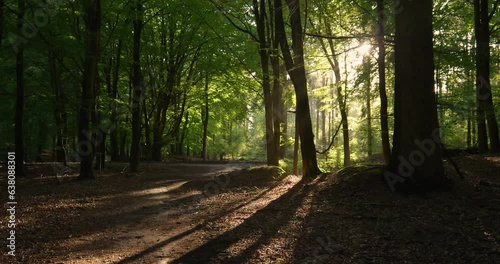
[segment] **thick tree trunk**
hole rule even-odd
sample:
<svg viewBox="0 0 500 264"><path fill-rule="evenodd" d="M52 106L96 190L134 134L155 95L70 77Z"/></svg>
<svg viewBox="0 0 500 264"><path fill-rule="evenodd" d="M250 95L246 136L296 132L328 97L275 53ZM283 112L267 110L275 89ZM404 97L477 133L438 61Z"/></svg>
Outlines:
<svg viewBox="0 0 500 264"><path fill-rule="evenodd" d="M419 1L403 0L402 4L405 8L396 17L395 54L395 121L392 156L388 169L384 174L391 190L403 190L407 188L417 188L423 190L433 189L441 185L444 179L444 172L441 154L440 135L434 89L434 76L432 29L432 0L423 0Z"/></svg>
<svg viewBox="0 0 500 264"><path fill-rule="evenodd" d="M89 129L92 107L95 100L94 86L96 82L100 49L99 44L101 21L101 5L100 0L93 0L84 2L86 32L85 41L85 60L82 87L81 105L79 115L79 125L78 138L79 152L81 159L79 179L90 179L94 177L92 169L92 164L94 156L93 142L91 133Z"/></svg>
<svg viewBox="0 0 500 264"><path fill-rule="evenodd" d="M16 56L16 100L15 123L15 148L16 156L15 160L16 166L16 176L25 176L24 157L25 159L24 138L23 128L24 120L24 47L22 43L17 47ZM25 2L24 0L18 0L18 9L17 24L18 34L21 35L22 29L24 24Z"/></svg>
<svg viewBox="0 0 500 264"><path fill-rule="evenodd" d="M379 84L380 107L381 137L383 154L384 160L386 165L389 164L391 154L391 150L389 138L388 111L387 112L388 102L386 91L385 61L386 51L384 40L385 32L385 13L384 0L377 0L378 24L378 33L377 37L378 49L378 57L377 64L378 62Z"/></svg>
<svg viewBox="0 0 500 264"><path fill-rule="evenodd" d="M301 23L300 4L298 0L286 0L290 14L290 22L292 31L293 57L290 50L286 36L283 17L282 4L281 0L275 0L275 16L276 32L280 41L280 45L285 61L286 67L295 89L296 97L296 115L301 143L301 147L303 170L303 175L304 179L308 179L313 178L322 173L318 166L314 141L307 89L307 83L304 58L303 43L302 21Z"/></svg>
<svg viewBox="0 0 500 264"><path fill-rule="evenodd" d="M496 118L493 102L490 75L490 38L489 23L490 21L488 9L488 0L474 0L475 35L476 39L476 87L477 109L478 135L479 148L481 152L486 152L488 149L487 137L489 137L489 147L491 151L496 152L500 151L500 140L498 124Z"/></svg>
<svg viewBox="0 0 500 264"><path fill-rule="evenodd" d="M143 9L142 0L135 0L135 12L133 22L134 31L133 50L133 74L132 83L133 87L132 106L132 142L130 152L130 168L131 172L138 172L141 153L140 145L141 139L141 107L140 107L143 90L142 83L142 77L140 59L140 53L141 35L143 27Z"/></svg>
<svg viewBox="0 0 500 264"><path fill-rule="evenodd" d="M4 27L5 15L4 4L4 0L0 0L0 49L2 46L3 35Z"/></svg>

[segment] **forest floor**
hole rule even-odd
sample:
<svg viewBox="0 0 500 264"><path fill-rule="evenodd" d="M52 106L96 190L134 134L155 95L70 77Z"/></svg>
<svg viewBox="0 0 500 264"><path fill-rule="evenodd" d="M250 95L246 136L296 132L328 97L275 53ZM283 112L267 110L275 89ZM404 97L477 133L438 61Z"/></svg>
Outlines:
<svg viewBox="0 0 500 264"><path fill-rule="evenodd" d="M392 193L381 179L381 166L350 167L337 173L325 174L307 185L295 176L280 176L277 168L255 167L245 163L213 164L186 164L144 163L141 175L122 173L126 164L114 163L90 181L75 181L76 174L55 178L49 164L29 164L30 178L17 180L16 237L16 257L9 257L4 244L0 258L0 263L259 263L500 263L500 156L472 155L453 158L466 179L460 180L452 166L447 164L448 175L456 183L451 191L407 195ZM7 237L7 212L3 211L0 226L0 234ZM5 174L2 169L1 186L6 189Z"/></svg>

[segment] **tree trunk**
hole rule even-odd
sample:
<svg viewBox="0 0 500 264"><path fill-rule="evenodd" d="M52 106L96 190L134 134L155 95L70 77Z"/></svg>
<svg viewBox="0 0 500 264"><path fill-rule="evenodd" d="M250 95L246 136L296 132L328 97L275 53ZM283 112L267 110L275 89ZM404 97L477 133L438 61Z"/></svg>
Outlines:
<svg viewBox="0 0 500 264"><path fill-rule="evenodd" d="M293 162L293 173L294 175L298 175L298 158L300 142L299 136L300 138L299 131L299 126L297 116L295 116L295 124L294 143Z"/></svg>
<svg viewBox="0 0 500 264"><path fill-rule="evenodd" d="M144 155L148 160L151 154L151 145L152 147L151 141L151 137L150 118L148 115L146 98L144 96L143 101L143 110L144 126L145 132L144 130L145 140L145 146Z"/></svg>
<svg viewBox="0 0 500 264"><path fill-rule="evenodd" d="M270 77L269 62L270 58L269 53L269 46L267 41L265 28L266 26L266 13L265 0L253 0L253 10L258 33L259 51L261 66L263 76L262 83L264 98L265 116L266 142L267 164L270 165L278 165L278 153L276 153L276 142L274 142L273 109L273 100L271 92Z"/></svg>
<svg viewBox="0 0 500 264"><path fill-rule="evenodd" d="M132 110L132 142L130 152L130 168L131 172L138 172L139 166L139 162L141 154L140 150L141 132L141 108L140 106L143 89L142 84L142 77L140 59L140 53L141 35L143 27L143 9L142 0L135 0L135 12L133 22L134 31L133 50L133 76L132 81L133 87Z"/></svg>
<svg viewBox="0 0 500 264"><path fill-rule="evenodd" d="M5 16L4 5L4 0L0 0L0 49L2 46L3 35L4 27Z"/></svg>
<svg viewBox="0 0 500 264"><path fill-rule="evenodd" d="M20 44L16 52L16 100L15 123L15 148L16 156L15 160L16 168L16 176L25 176L24 158L25 154L24 143L24 135L23 131L24 117L24 48L23 44ZM24 24L25 2L24 0L18 0L18 12L17 21L18 37L19 39Z"/></svg>
<svg viewBox="0 0 500 264"><path fill-rule="evenodd" d="M282 158L282 150L281 148L282 144L281 140L284 139L283 128L285 122L286 114L282 107L284 107L283 96L283 89L280 78L281 71L280 67L279 48L279 40L275 31L275 27L274 16L270 15L268 20L269 24L270 37L269 38L271 43L270 56L270 60L272 68L273 78L272 98L273 128L273 144L274 148L273 153L275 156L272 160L276 166L279 164L279 159ZM269 3L269 13L274 14L274 7L270 0Z"/></svg>
<svg viewBox="0 0 500 264"><path fill-rule="evenodd" d="M91 113L91 121L94 128L93 132L92 141L94 145L95 159L95 170L101 171L104 167L102 161L105 154L104 150L103 145L105 146L105 136L107 132L102 129L101 124L101 117L99 100L100 90L100 79L97 73L94 89L94 100Z"/></svg>
<svg viewBox="0 0 500 264"><path fill-rule="evenodd" d="M116 53L114 61L113 73L112 88L110 96L111 102L111 112L110 116L111 128L110 134L111 152L111 161L119 161L118 131L118 120L117 105L116 100L118 97L118 82L119 78L120 62L122 47L122 41L121 39L118 41Z"/></svg>
<svg viewBox="0 0 500 264"><path fill-rule="evenodd" d="M329 48L330 52L329 53L325 43L320 39L321 46L334 73L335 81L333 85L335 88L337 101L339 108L342 120L343 141L344 159L344 165L345 167L350 165L350 143L348 118L347 105L346 99L342 92L341 78L339 61L335 51L335 47L332 39L328 39ZM327 34L332 36L331 26L325 18L324 22Z"/></svg>
<svg viewBox="0 0 500 264"><path fill-rule="evenodd" d="M204 107L202 110L203 136L202 134L202 151L201 155L204 161L208 160L207 159L207 141L208 131L209 111L209 105L208 101L209 97L208 96L209 80L209 76L207 73L205 76L204 103Z"/></svg>
<svg viewBox="0 0 500 264"><path fill-rule="evenodd" d="M67 115L65 107L66 101L65 95L60 80L60 74L57 68L57 56L56 52L51 50L48 54L48 59L50 78L50 85L54 91L55 97L55 102L54 117L56 126L55 145L55 156L57 162L63 162L65 166L67 165L66 160L65 146L67 145Z"/></svg>
<svg viewBox="0 0 500 264"><path fill-rule="evenodd" d="M366 107L367 129L367 151L368 157L372 156L373 152L373 145L372 124L371 101L371 67L370 62L369 55L365 55L364 57L363 66L364 76L366 79L365 87L366 95Z"/></svg>
<svg viewBox="0 0 500 264"><path fill-rule="evenodd" d="M82 87L81 105L79 115L79 125L78 138L79 152L81 160L79 179L90 179L94 177L92 169L92 164L94 156L93 142L91 133L89 129L92 107L95 100L94 86L96 82L100 49L99 44L101 21L101 5L100 0L91 0L84 2L86 34L85 39L85 60Z"/></svg>
<svg viewBox="0 0 500 264"><path fill-rule="evenodd" d="M378 49L378 64L379 82L380 110L381 134L382 147L384 160L385 164L389 164L390 159L391 155L391 150L389 138L388 111L387 112L388 102L386 91L385 60L386 50L384 42L385 30L385 13L384 0L377 0L378 22L378 33L377 37Z"/></svg>
<svg viewBox="0 0 500 264"><path fill-rule="evenodd" d="M493 153L500 151L500 143L498 123L497 122L493 102L490 75L490 36L489 23L490 21L488 9L488 0L474 0L475 38L476 36L476 87L477 109L478 135L479 148L481 152L486 152L488 149L487 137L489 137L490 149Z"/></svg>
<svg viewBox="0 0 500 264"><path fill-rule="evenodd" d="M179 140L177 147L177 151L179 155L184 155L184 148L183 150L184 143L188 133L189 115L189 111L186 111L185 115L183 128L182 128Z"/></svg>
<svg viewBox="0 0 500 264"><path fill-rule="evenodd" d="M322 173L318 166L314 141L307 88L307 83L304 58L303 43L303 31L300 12L300 4L298 0L286 0L290 14L290 22L292 31L293 57L290 50L286 36L283 17L282 4L281 0L275 0L275 16L276 32L280 41L280 45L285 61L286 67L295 89L296 97L296 104L297 108L296 115L301 143L301 147L303 170L303 179L311 179Z"/></svg>
<svg viewBox="0 0 500 264"><path fill-rule="evenodd" d="M444 179L444 172L441 154L440 137L434 89L434 74L432 30L432 0L413 1L409 0L403 0L402 4L405 8L396 17L395 52L395 104L394 108L395 120L392 157L388 169L384 174L391 190L403 190L407 188L416 188L422 190L434 189L442 184Z"/></svg>

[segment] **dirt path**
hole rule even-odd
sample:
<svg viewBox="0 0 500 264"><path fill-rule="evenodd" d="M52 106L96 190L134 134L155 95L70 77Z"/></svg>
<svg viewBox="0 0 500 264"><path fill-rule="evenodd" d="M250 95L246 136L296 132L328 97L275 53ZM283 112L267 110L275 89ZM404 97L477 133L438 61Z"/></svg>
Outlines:
<svg viewBox="0 0 500 264"><path fill-rule="evenodd" d="M224 189L231 183L231 177L216 178L217 175L223 175L255 165L246 163L224 164L183 164L147 163L143 166L143 172L135 176L120 172L126 164L113 164L107 172L97 175L95 181L83 182L74 181L75 175L68 176L61 180L50 175L17 182L22 188L19 195L19 210L18 261L25 263L167 263L199 245L206 239L206 229L230 214L239 214L241 218L263 206L273 197L277 197L286 190L287 186L277 186L273 191L273 195L262 196L274 186L259 188L234 188L229 191ZM50 168L36 168L39 174L51 175ZM22 192L31 194L23 196ZM2 221L2 229L6 226Z"/></svg>
<svg viewBox="0 0 500 264"><path fill-rule="evenodd" d="M19 181L18 242L17 261L21 263L286 263L497 263L500 255L500 157L475 155L454 158L465 178L460 180L451 166L447 166L447 173L456 183L452 191L425 194L403 195L390 193L385 182L381 181L379 167L348 168L339 173L326 175L309 184L300 183L297 177L290 176L278 181L269 181L268 169L240 170L251 164L180 164L146 163L138 176L121 173L125 164L114 164L94 180L82 182L74 181L75 175L60 179L43 176ZM38 166L32 172L47 175L51 173ZM10 263L11 259L1 254L0 263ZM6 225L2 217L0 232L6 234Z"/></svg>

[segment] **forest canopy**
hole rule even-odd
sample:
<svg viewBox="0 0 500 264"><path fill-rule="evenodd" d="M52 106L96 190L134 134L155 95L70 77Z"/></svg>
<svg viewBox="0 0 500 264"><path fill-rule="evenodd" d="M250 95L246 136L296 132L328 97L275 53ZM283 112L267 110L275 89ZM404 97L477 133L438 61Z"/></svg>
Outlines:
<svg viewBox="0 0 500 264"><path fill-rule="evenodd" d="M261 160L289 171L299 170L312 176L356 163L379 162L387 164L398 157L391 157L391 149L397 147L395 132L399 123L402 135L408 134L409 126L397 121L421 115L436 115L435 125L440 129L440 143L448 149L468 149L475 152L500 151L498 124L500 94L498 90L500 61L498 0L444 1L429 1L427 10L414 9L409 1L330 0L177 1L138 0L126 1L52 1L2 0L0 14L0 112L5 116L0 121L1 153L16 150L20 173L22 161L81 162L80 177L93 178L92 167L99 169L108 161L129 161L131 171L138 171L142 160L163 161L170 157L188 157L201 160ZM425 73L413 69L399 87L403 89L416 80L427 78L425 84L418 81L411 92L426 86L429 93L422 109L398 106L398 83L407 63L416 63L420 56L410 56L428 48ZM413 27L403 16L421 18L426 27ZM426 112L433 104L436 111ZM422 78L410 75L425 74Z"/></svg>

